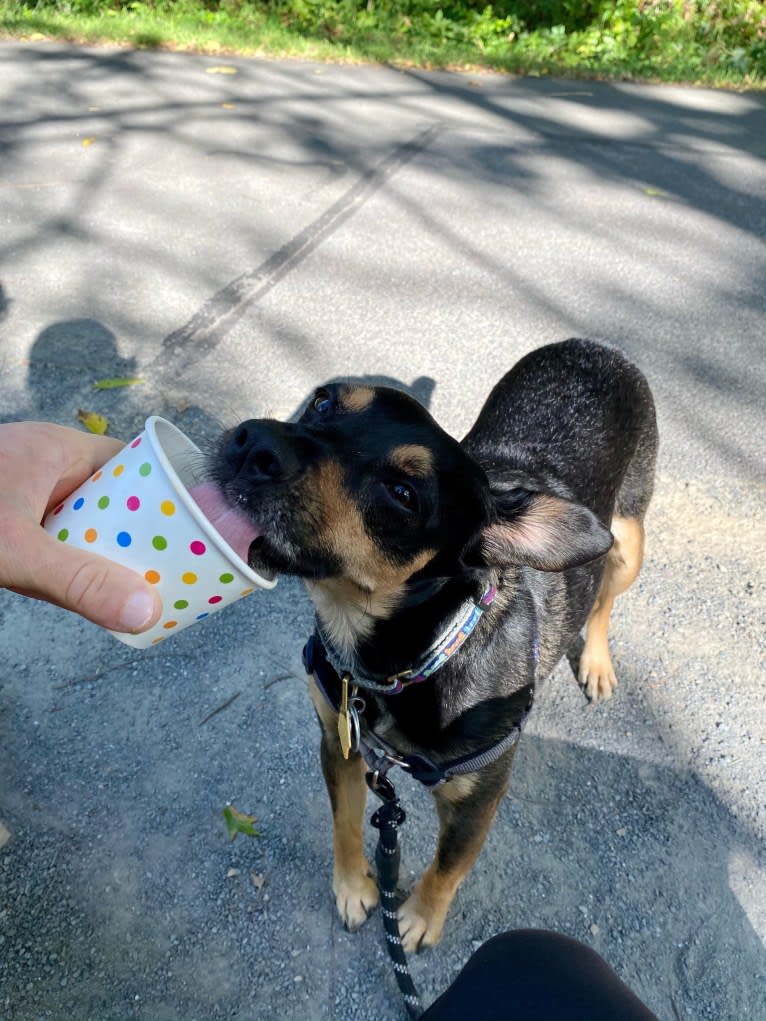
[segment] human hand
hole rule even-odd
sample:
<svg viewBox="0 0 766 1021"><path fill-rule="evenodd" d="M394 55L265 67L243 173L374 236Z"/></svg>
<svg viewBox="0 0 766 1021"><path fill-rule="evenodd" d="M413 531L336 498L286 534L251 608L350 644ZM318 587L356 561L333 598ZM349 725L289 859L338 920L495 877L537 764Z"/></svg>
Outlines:
<svg viewBox="0 0 766 1021"><path fill-rule="evenodd" d="M71 610L101 626L121 632L144 632L161 614L161 602L153 587L134 571L94 554L60 542L40 527L44 516L124 446L120 441L48 423L26 422L0 424L0 586L30 597L42 599Z"/></svg>

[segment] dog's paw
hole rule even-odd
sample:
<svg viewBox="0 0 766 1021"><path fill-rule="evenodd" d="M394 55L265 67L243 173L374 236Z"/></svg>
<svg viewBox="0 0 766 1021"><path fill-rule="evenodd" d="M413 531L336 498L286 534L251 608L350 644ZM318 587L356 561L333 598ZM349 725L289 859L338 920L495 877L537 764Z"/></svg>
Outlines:
<svg viewBox="0 0 766 1021"><path fill-rule="evenodd" d="M414 953L437 944L441 938L447 911L441 912L423 898L418 886L400 908L398 914L399 933L405 953Z"/></svg>
<svg viewBox="0 0 766 1021"><path fill-rule="evenodd" d="M610 699L617 684L617 680L608 650L593 652L586 646L581 654L579 669L579 681L584 688L587 696L592 702L605 701Z"/></svg>
<svg viewBox="0 0 766 1021"><path fill-rule="evenodd" d="M366 872L360 872L352 874L335 875L333 889L336 899L337 910L346 928L352 932L358 929L366 920L379 902L379 893L377 885L373 878Z"/></svg>

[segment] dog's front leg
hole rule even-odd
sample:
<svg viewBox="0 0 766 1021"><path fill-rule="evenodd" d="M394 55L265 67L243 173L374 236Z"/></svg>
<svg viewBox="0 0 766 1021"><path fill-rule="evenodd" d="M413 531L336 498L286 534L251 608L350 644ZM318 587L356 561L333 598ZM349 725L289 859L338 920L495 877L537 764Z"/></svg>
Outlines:
<svg viewBox="0 0 766 1021"><path fill-rule="evenodd" d="M400 934L405 951L411 953L439 942L450 905L459 886L470 870L480 852L495 816L498 804L507 788L507 773L491 781L476 773L453 779L434 792L440 823L438 847L433 860L399 911Z"/></svg>
<svg viewBox="0 0 766 1021"><path fill-rule="evenodd" d="M323 773L332 808L334 853L333 886L338 911L346 927L352 931L361 925L378 903L379 897L378 887L371 875L370 866L364 854L362 832L366 802L365 763L359 754L352 754L348 760L343 758L337 731L337 715L333 712L317 689L315 683L310 681L310 690L322 728L321 759Z"/></svg>

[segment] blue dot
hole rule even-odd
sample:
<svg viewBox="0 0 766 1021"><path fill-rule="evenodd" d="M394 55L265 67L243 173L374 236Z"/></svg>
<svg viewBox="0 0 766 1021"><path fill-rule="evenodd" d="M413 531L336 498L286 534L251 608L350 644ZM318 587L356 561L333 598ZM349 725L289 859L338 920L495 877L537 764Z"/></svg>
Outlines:
<svg viewBox="0 0 766 1021"><path fill-rule="evenodd" d="M79 510L84 505L85 501L84 497L79 497L73 504L73 510Z"/></svg>
<svg viewBox="0 0 766 1021"><path fill-rule="evenodd" d="M116 540L118 544L122 547L126 547L130 546L132 542L132 538L130 534L123 531L117 534Z"/></svg>
<svg viewBox="0 0 766 1021"><path fill-rule="evenodd" d="M207 612L205 612L200 614L194 619L198 620L201 620L205 618L209 615Z"/></svg>

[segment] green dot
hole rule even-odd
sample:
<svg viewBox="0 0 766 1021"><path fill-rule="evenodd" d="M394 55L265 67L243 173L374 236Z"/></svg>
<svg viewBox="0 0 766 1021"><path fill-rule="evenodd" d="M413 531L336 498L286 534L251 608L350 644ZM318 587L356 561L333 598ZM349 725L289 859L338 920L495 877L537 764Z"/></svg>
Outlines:
<svg viewBox="0 0 766 1021"><path fill-rule="evenodd" d="M187 600L180 599L173 603L175 609L182 610L187 608L189 604Z"/></svg>
<svg viewBox="0 0 766 1021"><path fill-rule="evenodd" d="M140 466L139 470L139 474L145 477L149 475L152 469L151 463L145 462Z"/></svg>
<svg viewBox="0 0 766 1021"><path fill-rule="evenodd" d="M161 551L167 549L167 540L162 536L156 535L152 540L152 544L155 549Z"/></svg>
<svg viewBox="0 0 766 1021"><path fill-rule="evenodd" d="M234 575L230 573L225 573L220 576L219 581L224 584L231 583L234 579Z"/></svg>
<svg viewBox="0 0 766 1021"><path fill-rule="evenodd" d="M109 506L110 500L109 496L102 496L97 503L98 508L105 509Z"/></svg>
<svg viewBox="0 0 766 1021"><path fill-rule="evenodd" d="M62 542L67 540L69 536L69 530L65 528L60 530L57 534L57 538Z"/></svg>

